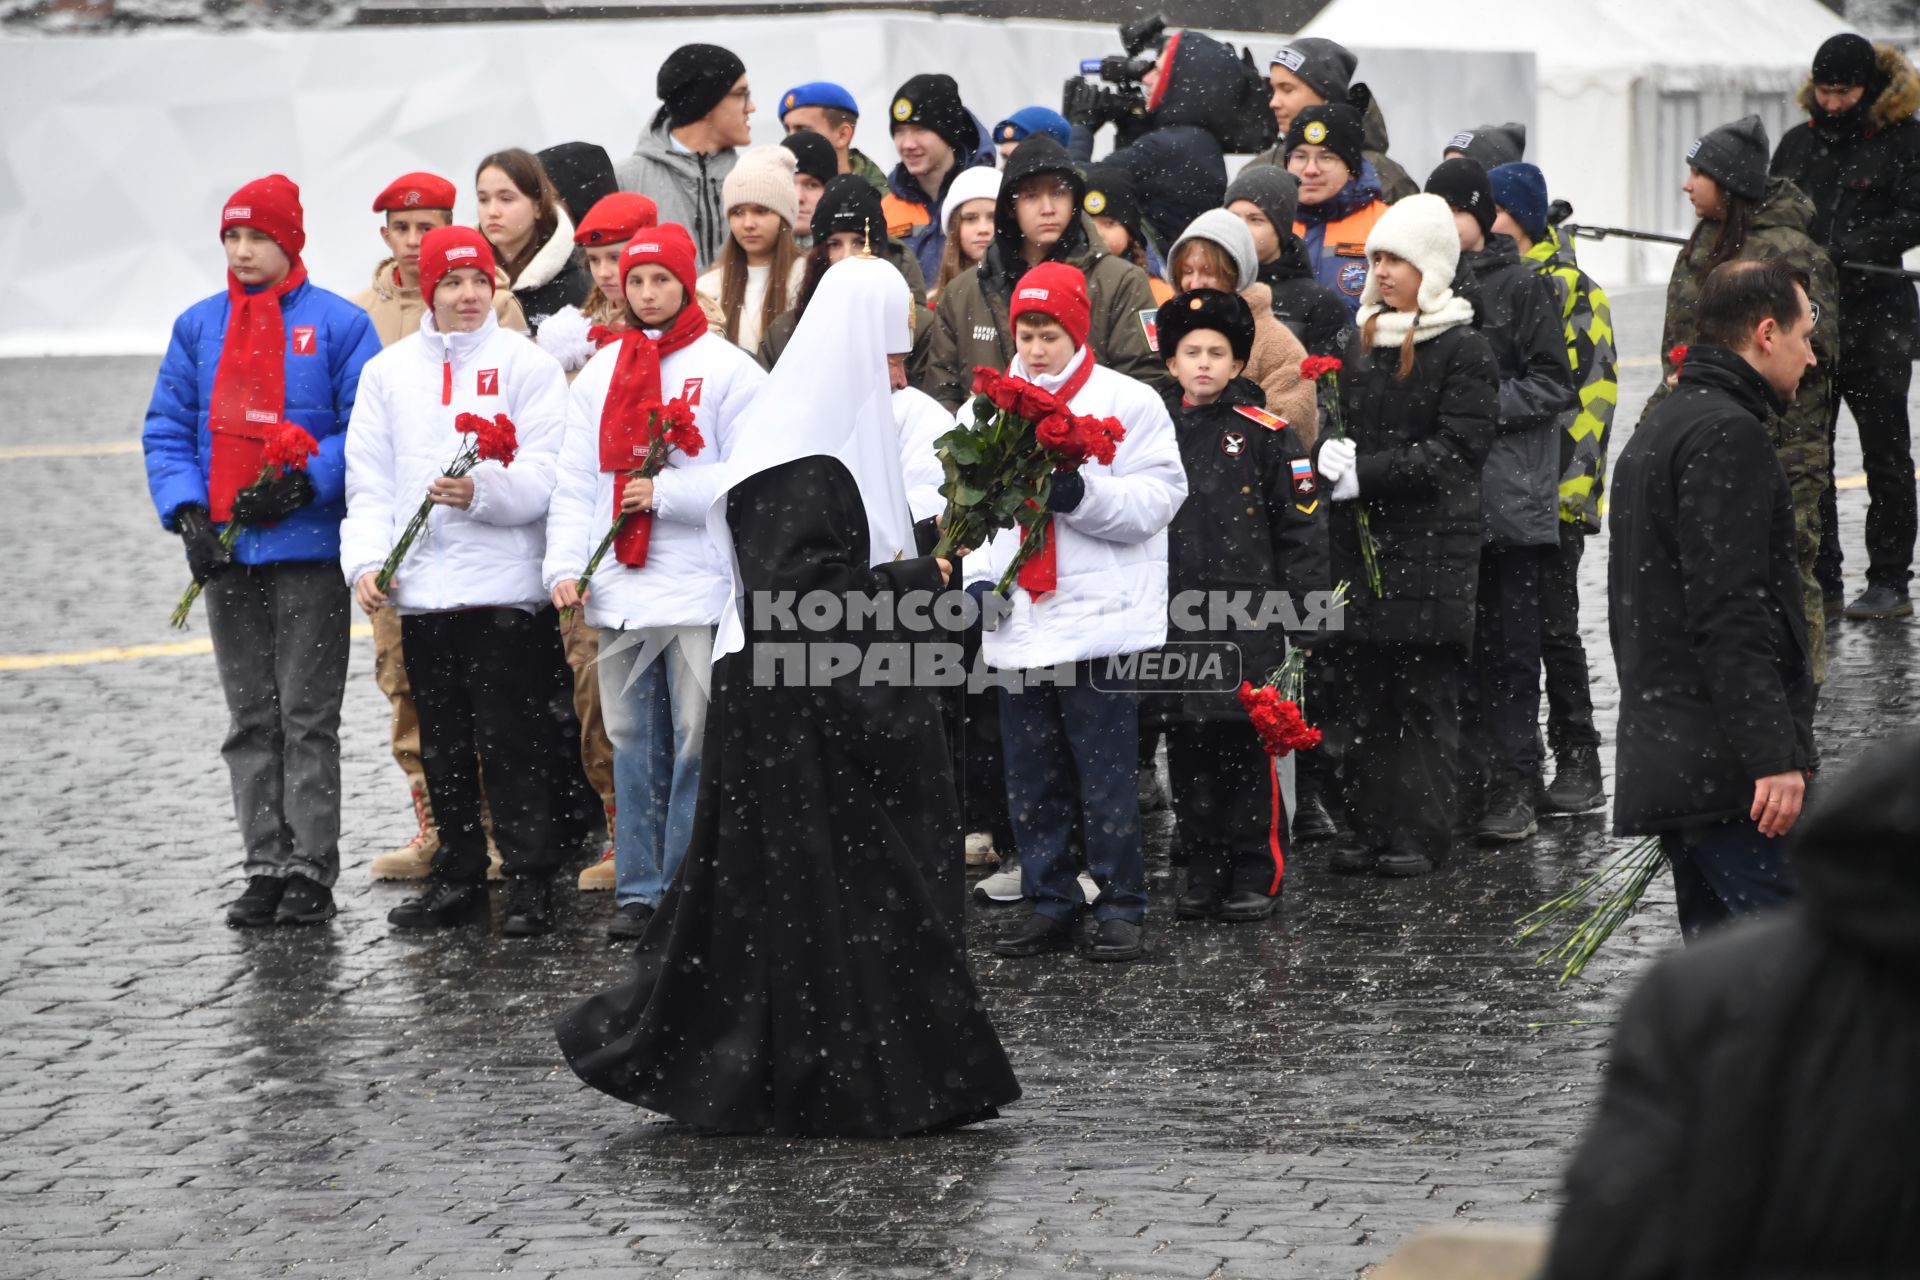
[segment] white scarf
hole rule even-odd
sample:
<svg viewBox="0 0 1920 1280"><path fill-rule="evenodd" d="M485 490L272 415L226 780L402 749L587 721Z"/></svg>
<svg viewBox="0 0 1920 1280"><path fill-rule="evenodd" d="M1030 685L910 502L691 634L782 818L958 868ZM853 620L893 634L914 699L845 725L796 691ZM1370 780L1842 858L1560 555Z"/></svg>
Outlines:
<svg viewBox="0 0 1920 1280"><path fill-rule="evenodd" d="M1449 291L1436 309L1413 312L1393 310L1376 303L1366 304L1359 308L1355 320L1363 327L1370 317L1374 319L1372 347L1400 347L1411 327L1416 345L1424 342L1450 329L1473 321L1473 306L1465 299Z"/></svg>

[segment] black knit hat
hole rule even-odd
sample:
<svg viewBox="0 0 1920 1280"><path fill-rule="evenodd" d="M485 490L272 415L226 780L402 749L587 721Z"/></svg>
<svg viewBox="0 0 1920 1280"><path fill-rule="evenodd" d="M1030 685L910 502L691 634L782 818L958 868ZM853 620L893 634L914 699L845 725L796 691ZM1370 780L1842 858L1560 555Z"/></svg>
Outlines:
<svg viewBox="0 0 1920 1280"><path fill-rule="evenodd" d="M1424 192L1440 196L1455 212L1467 212L1475 218L1484 234L1490 234L1497 214L1489 173L1479 161L1464 156L1444 161L1431 173L1424 187Z"/></svg>
<svg viewBox="0 0 1920 1280"><path fill-rule="evenodd" d="M1341 158L1357 177L1363 164L1364 124L1360 113L1343 104L1322 104L1306 107L1296 113L1290 124L1285 145L1287 155L1304 144L1325 147Z"/></svg>
<svg viewBox="0 0 1920 1280"><path fill-rule="evenodd" d="M720 46L708 44L688 44L677 49L661 64L656 81L656 93L663 103L653 120L655 129L664 121L675 129L701 120L718 106L747 70L737 55Z"/></svg>
<svg viewBox="0 0 1920 1280"><path fill-rule="evenodd" d="M825 184L838 175L838 156L833 144L824 137L809 130L801 129L785 136L779 144L795 154L797 172Z"/></svg>
<svg viewBox="0 0 1920 1280"><path fill-rule="evenodd" d="M1713 179L1725 189L1748 200L1759 201L1765 198L1771 149L1765 126L1757 115L1750 114L1737 121L1711 130L1694 143L1687 156L1689 165Z"/></svg>
<svg viewBox="0 0 1920 1280"><path fill-rule="evenodd" d="M1307 37L1293 40L1278 50L1271 59L1271 65L1283 67L1327 102L1346 102L1357 63L1357 57L1343 46L1329 39Z"/></svg>
<svg viewBox="0 0 1920 1280"><path fill-rule="evenodd" d="M963 164L977 152L981 145L978 127L962 102L957 84L953 77L943 74L923 74L910 79L895 93L890 112L890 131L906 124L914 124L934 132L954 150L957 162Z"/></svg>
<svg viewBox="0 0 1920 1280"><path fill-rule="evenodd" d="M1479 162L1489 171L1504 164L1520 162L1525 158L1526 126L1516 121L1503 124L1482 124L1452 135L1443 148L1443 153L1458 152Z"/></svg>
<svg viewBox="0 0 1920 1280"><path fill-rule="evenodd" d="M575 141L552 146L537 152L537 157L565 204L572 220L578 224L601 198L619 191L612 162L604 148L596 144Z"/></svg>
<svg viewBox="0 0 1920 1280"><path fill-rule="evenodd" d="M1225 335L1235 358L1244 364L1250 358L1254 337L1255 321L1248 304L1236 294L1214 289L1201 289L1176 295L1160 306L1157 315L1158 350L1163 358L1172 357L1184 336L1194 331L1211 330Z"/></svg>
<svg viewBox="0 0 1920 1280"><path fill-rule="evenodd" d="M887 223L880 197L870 182L856 174L839 174L830 179L816 204L811 221L811 233L816 244L822 243L831 235L841 232L854 232L868 238L875 253L880 254L888 243Z"/></svg>
<svg viewBox="0 0 1920 1280"><path fill-rule="evenodd" d="M1299 184L1295 176L1283 168L1269 164L1251 164L1244 168L1228 186L1222 201L1223 207L1229 207L1237 201L1245 200L1259 208L1280 234L1283 241L1292 234L1292 227L1297 217Z"/></svg>
<svg viewBox="0 0 1920 1280"><path fill-rule="evenodd" d="M1113 165L1092 165L1085 171L1086 191L1082 201L1083 211L1097 218L1111 218L1126 228L1136 244L1145 247L1141 208L1133 178L1129 170Z"/></svg>
<svg viewBox="0 0 1920 1280"><path fill-rule="evenodd" d="M1872 84L1878 71L1878 58L1872 43L1860 34L1844 33L1830 38L1821 45L1814 58L1811 71L1811 82L1817 86L1867 86Z"/></svg>

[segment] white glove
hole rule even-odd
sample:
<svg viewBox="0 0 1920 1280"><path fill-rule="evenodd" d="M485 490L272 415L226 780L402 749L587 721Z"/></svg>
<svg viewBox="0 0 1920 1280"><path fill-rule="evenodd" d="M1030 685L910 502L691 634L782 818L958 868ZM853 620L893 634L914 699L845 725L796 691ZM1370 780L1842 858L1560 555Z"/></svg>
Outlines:
<svg viewBox="0 0 1920 1280"><path fill-rule="evenodd" d="M1359 495L1359 483L1356 468L1348 471L1335 481L1330 492L1330 499L1337 502L1355 500Z"/></svg>
<svg viewBox="0 0 1920 1280"><path fill-rule="evenodd" d="M1328 482L1337 486L1343 477L1353 471L1357 455L1357 447L1350 438L1340 437L1323 442L1318 455L1317 469Z"/></svg>

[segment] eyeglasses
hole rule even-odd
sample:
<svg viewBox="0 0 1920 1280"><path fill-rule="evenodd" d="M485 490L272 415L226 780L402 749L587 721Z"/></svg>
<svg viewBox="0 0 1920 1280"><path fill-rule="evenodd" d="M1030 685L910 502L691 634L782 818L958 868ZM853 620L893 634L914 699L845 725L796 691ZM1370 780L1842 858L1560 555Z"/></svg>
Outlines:
<svg viewBox="0 0 1920 1280"><path fill-rule="evenodd" d="M729 91L724 97L738 99L744 104L751 103L752 99L751 89L747 86L743 86Z"/></svg>

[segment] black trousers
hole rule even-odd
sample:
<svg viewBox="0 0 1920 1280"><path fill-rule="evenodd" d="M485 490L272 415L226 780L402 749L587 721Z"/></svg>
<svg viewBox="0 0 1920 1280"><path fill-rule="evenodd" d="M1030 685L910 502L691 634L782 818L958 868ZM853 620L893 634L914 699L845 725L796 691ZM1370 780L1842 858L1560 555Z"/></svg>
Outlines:
<svg viewBox="0 0 1920 1280"><path fill-rule="evenodd" d="M482 783L505 873L512 878L550 877L560 862L552 817L554 790L551 716L556 693L551 666L551 616L510 608L489 608L403 616L402 625L404 659L420 724L422 761L441 844L432 865L434 875L463 883L484 883L487 872L486 840L481 817Z"/></svg>
<svg viewBox="0 0 1920 1280"><path fill-rule="evenodd" d="M1329 656L1339 687L1340 720L1333 724L1342 744L1342 795L1347 817L1364 849L1423 853L1438 864L1449 852L1457 802L1461 688L1469 677L1469 656L1459 648L1342 643Z"/></svg>
<svg viewBox="0 0 1920 1280"><path fill-rule="evenodd" d="M1579 572L1587 535L1582 527L1562 520L1559 547L1546 549L1540 573L1541 626L1541 655L1548 712L1548 743L1557 758L1575 749L1599 749L1601 739L1594 723L1589 668L1579 629Z"/></svg>
<svg viewBox="0 0 1920 1280"><path fill-rule="evenodd" d="M1541 769L1538 727L1542 649L1541 567L1547 548L1487 546L1481 552L1472 666L1474 680L1465 702L1463 738L1467 766L1480 781L1533 778Z"/></svg>
<svg viewBox="0 0 1920 1280"><path fill-rule="evenodd" d="M1166 729L1174 811L1188 861L1188 887L1207 886L1226 891L1251 891L1273 896L1279 892L1286 861L1288 821L1273 760L1262 747L1249 719L1170 724Z"/></svg>
<svg viewBox="0 0 1920 1280"><path fill-rule="evenodd" d="M1870 499L1865 530L1869 584L1907 591L1916 536L1916 484L1907 401L1912 372L1911 361L1871 352L1850 357L1843 352L1838 367L1829 440L1834 443L1843 399L1856 420ZM1822 540L1815 571L1824 591L1833 598L1842 594L1842 552L1837 525L1837 498L1829 462L1829 484L1821 500Z"/></svg>

